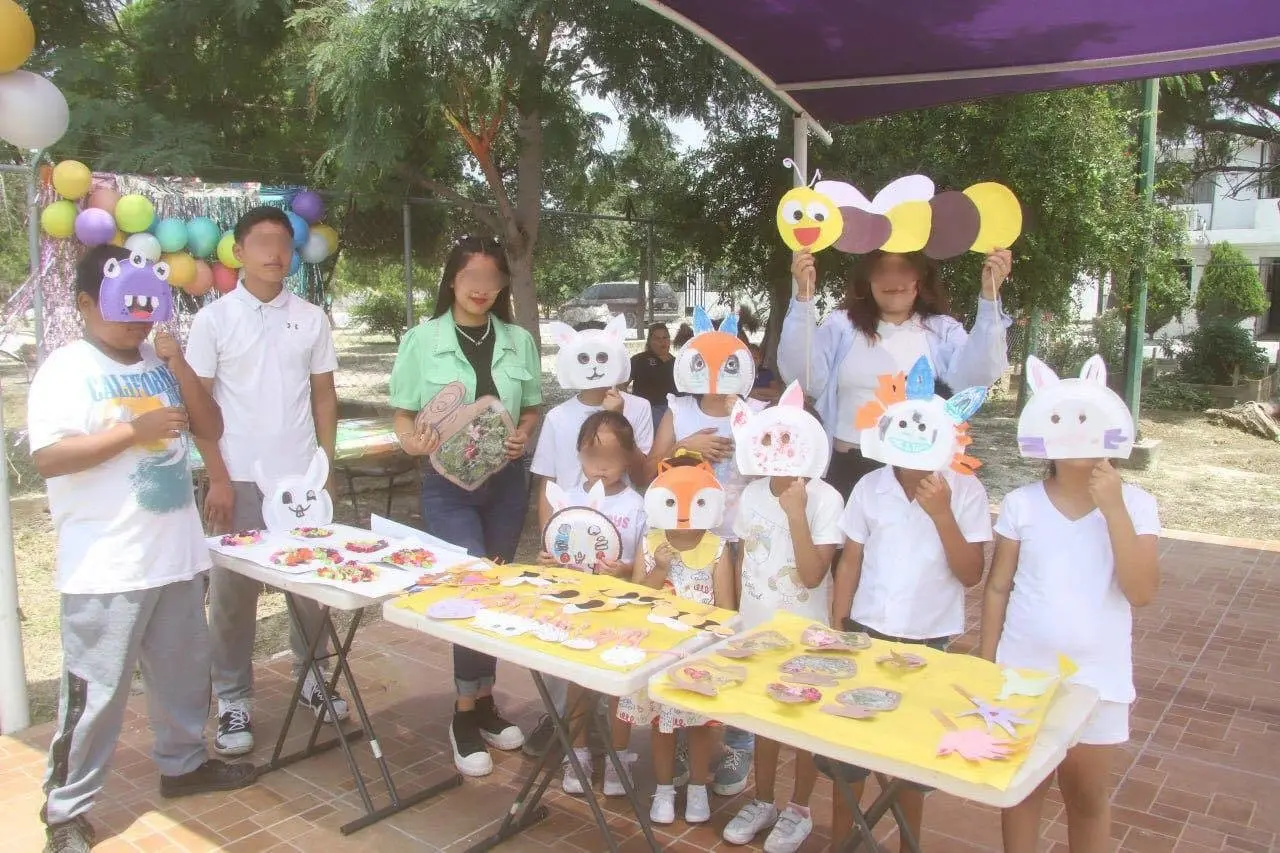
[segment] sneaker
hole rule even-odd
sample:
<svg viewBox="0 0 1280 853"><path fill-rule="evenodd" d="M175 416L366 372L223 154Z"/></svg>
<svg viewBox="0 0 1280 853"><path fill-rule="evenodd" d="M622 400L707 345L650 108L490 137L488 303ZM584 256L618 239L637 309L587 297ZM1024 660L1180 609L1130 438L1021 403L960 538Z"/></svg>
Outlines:
<svg viewBox="0 0 1280 853"><path fill-rule="evenodd" d="M172 798L212 792L230 791L246 787L256 781L257 769L254 765L247 763L238 763L230 764L217 759L208 759L193 771L177 776L161 776L159 791L162 798Z"/></svg>
<svg viewBox="0 0 1280 853"><path fill-rule="evenodd" d="M524 743L524 735L519 728L502 717L497 710L493 696L477 697L475 710L480 736L492 747L506 751L520 749Z"/></svg>
<svg viewBox="0 0 1280 853"><path fill-rule="evenodd" d="M707 823L711 816L708 789L706 785L697 785L689 784L686 789L686 798L685 821L689 824Z"/></svg>
<svg viewBox="0 0 1280 853"><path fill-rule="evenodd" d="M478 710L464 711L455 711L449 730L449 737L456 769L463 775L471 777L480 777L488 775L493 772L493 762L487 750L481 731L478 718Z"/></svg>
<svg viewBox="0 0 1280 853"><path fill-rule="evenodd" d="M68 821L47 826L44 853L89 853L95 841L95 832L85 817L81 814Z"/></svg>
<svg viewBox="0 0 1280 853"><path fill-rule="evenodd" d="M651 823L662 825L669 825L675 823L675 791L674 786L659 786L653 797L650 814Z"/></svg>
<svg viewBox="0 0 1280 853"><path fill-rule="evenodd" d="M550 716L544 714L531 732L525 739L522 749L523 753L532 758L539 758L546 754L556 741L555 729Z"/></svg>
<svg viewBox="0 0 1280 853"><path fill-rule="evenodd" d="M313 677L308 676L299 699L299 705L310 710L318 718L324 718L328 723L328 710L325 705L323 692L327 685L322 682L316 682ZM349 716L348 702L335 691L330 694L338 722L345 721Z"/></svg>
<svg viewBox="0 0 1280 853"><path fill-rule="evenodd" d="M626 796L626 791L622 779L615 768L613 762L606 757L604 767L602 790L604 796L609 797ZM629 783L632 779L631 765L639 758L635 753L627 752L620 752L619 757L622 764L625 777Z"/></svg>
<svg viewBox="0 0 1280 853"><path fill-rule="evenodd" d="M214 742L214 752L219 755L229 757L243 755L252 751L254 747L251 717L248 700L225 701L220 699L218 703L218 727Z"/></svg>
<svg viewBox="0 0 1280 853"><path fill-rule="evenodd" d="M757 800L752 800L744 805L737 814L726 826L722 834L723 840L730 844L743 845L751 843L760 832L772 826L778 821L779 813L775 805Z"/></svg>
<svg viewBox="0 0 1280 853"><path fill-rule="evenodd" d="M712 789L718 796L731 797L743 792L747 786L752 767L752 755L744 750L728 748L715 770Z"/></svg>
<svg viewBox="0 0 1280 853"><path fill-rule="evenodd" d="M796 853L813 830L814 825L811 816L810 810L790 803L780 814L774 827L764 843L764 853Z"/></svg>
<svg viewBox="0 0 1280 853"><path fill-rule="evenodd" d="M585 787L575 771L570 760L565 757L563 764L562 790L567 794L574 795L581 795L585 793ZM589 750L578 747L575 752L587 778L591 778L593 771L593 767Z"/></svg>

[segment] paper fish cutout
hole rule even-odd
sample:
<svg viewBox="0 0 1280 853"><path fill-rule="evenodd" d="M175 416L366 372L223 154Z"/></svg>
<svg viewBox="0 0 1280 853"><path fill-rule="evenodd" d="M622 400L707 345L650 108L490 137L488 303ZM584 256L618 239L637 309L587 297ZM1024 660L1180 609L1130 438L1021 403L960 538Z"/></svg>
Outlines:
<svg viewBox="0 0 1280 853"><path fill-rule="evenodd" d="M603 330L593 329L578 331L561 322L551 322L548 327L551 338L559 348L555 365L556 377L563 389L580 390L614 387L629 381L631 362L625 343L627 329L625 317L621 314L612 316Z"/></svg>
<svg viewBox="0 0 1280 853"><path fill-rule="evenodd" d="M753 388L755 377L755 364L746 343L738 339L737 313L732 313L724 319L719 330L715 329L704 308L700 305L694 309L693 324L694 335L679 352L673 368L676 387L683 394L715 394L747 396Z"/></svg>
<svg viewBox="0 0 1280 853"><path fill-rule="evenodd" d="M257 487L263 493L262 514L268 530L275 533L284 533L300 526L321 527L330 523L333 517L333 502L326 488L329 472L329 461L323 450L317 448L306 472L301 475L286 475L273 482L267 479L260 460L254 464L254 474Z"/></svg>
<svg viewBox="0 0 1280 853"><path fill-rule="evenodd" d="M719 525L723 516L725 501L724 492L709 464L695 456L682 456L659 463L658 474L645 493L644 502L648 526L656 530L682 529L709 530Z"/></svg>
<svg viewBox="0 0 1280 853"><path fill-rule="evenodd" d="M622 549L621 537L614 524L599 509L606 497L602 481L597 481L588 493L586 506L573 506L567 493L554 480L546 483L546 496L554 513L543 531L543 549L554 557L559 565L595 573L602 561L617 562L621 557Z"/></svg>
<svg viewBox="0 0 1280 853"><path fill-rule="evenodd" d="M504 442L516 429L502 402L493 396L485 396L469 404L465 403L466 388L460 380L444 386L424 407L415 418L415 426L419 431L434 435L439 442L437 450L428 457L432 467L449 481L471 492L508 464Z"/></svg>
<svg viewBox="0 0 1280 853"><path fill-rule="evenodd" d="M830 456L830 443L819 421L804 410L804 396L800 383L793 381L786 389L775 406L756 412L742 399L735 401L731 416L731 424L734 440L736 465L744 476L771 476L820 478L825 474Z"/></svg>
<svg viewBox="0 0 1280 853"><path fill-rule="evenodd" d="M1013 668L1005 668L1002 673L1004 680L1002 688L997 697L999 701L1005 701L1015 696L1039 697L1045 694L1058 680L1059 676L1025 676Z"/></svg>
<svg viewBox="0 0 1280 853"><path fill-rule="evenodd" d="M935 472L950 467L960 473L971 474L982 464L964 451L971 441L967 434L967 421L981 406L986 399L987 389L979 386L966 389L945 400L935 394L935 375L927 357L921 355L909 373L881 378L875 397L857 411L855 426L861 430L861 451L864 456L898 468Z"/></svg>
<svg viewBox="0 0 1280 853"><path fill-rule="evenodd" d="M168 281L170 271L167 262L152 263L141 253L134 252L126 260L110 259L104 264L98 302L98 306L103 319L110 322L143 323L164 323L173 319L173 305L171 288Z"/></svg>
<svg viewBox="0 0 1280 853"><path fill-rule="evenodd" d="M1016 437L1023 457L1051 459L1128 458L1132 452L1135 430L1131 412L1120 397L1106 385L1106 366L1099 354L1086 360L1078 378L1060 379L1050 367L1034 356L1028 356L1025 376L1032 395L1019 418Z"/></svg>

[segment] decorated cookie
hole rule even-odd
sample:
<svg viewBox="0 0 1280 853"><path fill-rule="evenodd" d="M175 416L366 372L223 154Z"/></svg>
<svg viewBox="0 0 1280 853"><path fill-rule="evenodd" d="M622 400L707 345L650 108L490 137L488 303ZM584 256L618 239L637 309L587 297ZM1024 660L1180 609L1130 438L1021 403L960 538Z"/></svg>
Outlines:
<svg viewBox="0 0 1280 853"><path fill-rule="evenodd" d="M261 530L246 530L227 534L221 537L220 542L221 546L244 546L256 544L262 540L263 536Z"/></svg>
<svg viewBox="0 0 1280 853"><path fill-rule="evenodd" d="M309 539L319 539L328 538L333 535L333 530L322 527L298 527L290 530L290 535L298 538Z"/></svg>
<svg viewBox="0 0 1280 853"><path fill-rule="evenodd" d="M342 546L351 553L366 554L373 553L385 549L389 543L384 539L363 539L349 541Z"/></svg>
<svg viewBox="0 0 1280 853"><path fill-rule="evenodd" d="M348 561L338 565L321 567L316 571L317 576L324 579L341 581L348 583L367 583L376 580L379 575L378 569L372 566L355 561Z"/></svg>
<svg viewBox="0 0 1280 853"><path fill-rule="evenodd" d="M303 547L284 549L273 553L270 558L272 563L289 567L294 567L313 562L321 562L335 565L343 562L343 557L337 550L329 548L318 548Z"/></svg>

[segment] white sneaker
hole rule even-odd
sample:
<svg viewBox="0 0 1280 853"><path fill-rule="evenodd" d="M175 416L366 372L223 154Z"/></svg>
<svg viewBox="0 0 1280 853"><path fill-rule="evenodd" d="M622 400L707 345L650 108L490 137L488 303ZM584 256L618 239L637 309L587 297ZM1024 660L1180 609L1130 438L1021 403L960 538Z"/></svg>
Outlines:
<svg viewBox="0 0 1280 853"><path fill-rule="evenodd" d="M660 785L653 798L650 814L651 823L662 825L669 825L675 823L675 791L673 786L667 786L669 790L663 790Z"/></svg>
<svg viewBox="0 0 1280 853"><path fill-rule="evenodd" d="M245 700L224 701L220 699L218 703L218 726L214 741L214 751L219 755L229 757L243 755L252 751L254 747L254 740L249 702Z"/></svg>
<svg viewBox="0 0 1280 853"><path fill-rule="evenodd" d="M814 826L809 809L789 804L779 816L776 824L764 843L764 853L796 853L812 831Z"/></svg>
<svg viewBox="0 0 1280 853"><path fill-rule="evenodd" d="M461 775L472 777L483 777L493 772L493 763L480 734L474 711L455 712L449 728L449 738L453 753L455 767Z"/></svg>
<svg viewBox="0 0 1280 853"><path fill-rule="evenodd" d="M744 805L738 813L726 826L722 834L723 839L730 844L743 845L751 843L758 834L765 829L773 826L778 821L779 813L775 805L757 800L752 800Z"/></svg>
<svg viewBox="0 0 1280 853"><path fill-rule="evenodd" d="M565 757L563 765L562 789L566 794L575 795L581 795L585 793L585 788L581 780L576 773L569 759ZM588 779L592 776L593 768L589 749L583 748L575 748L575 752Z"/></svg>
<svg viewBox="0 0 1280 853"><path fill-rule="evenodd" d="M691 824L705 823L711 818L708 789L706 785L699 785L689 784L686 789L686 799L685 822Z"/></svg>
<svg viewBox="0 0 1280 853"><path fill-rule="evenodd" d="M616 770L612 761L606 757L605 761L602 788L603 794L607 797L625 796L626 792L622 779ZM623 771L628 781L632 780L631 764L639 758L635 753L624 752L619 754L619 758L623 766Z"/></svg>

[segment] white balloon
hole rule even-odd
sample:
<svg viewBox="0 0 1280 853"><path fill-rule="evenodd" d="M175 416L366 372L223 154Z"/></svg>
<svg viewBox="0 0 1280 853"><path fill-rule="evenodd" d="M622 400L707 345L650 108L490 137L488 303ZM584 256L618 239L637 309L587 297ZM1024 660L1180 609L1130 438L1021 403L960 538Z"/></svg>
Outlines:
<svg viewBox="0 0 1280 853"><path fill-rule="evenodd" d="M43 76L23 70L18 70L0 76L0 138L21 149L44 149L56 143L67 131L69 120L69 109L64 96L52 82Z"/></svg>
<svg viewBox="0 0 1280 853"><path fill-rule="evenodd" d="M162 247L157 237L147 232L133 234L127 238L124 245L129 251L140 253L150 261L155 262L160 259L162 252Z"/></svg>
<svg viewBox="0 0 1280 853"><path fill-rule="evenodd" d="M330 255L330 248L328 242L321 234L312 232L299 253L305 263L317 264L322 262Z"/></svg>

